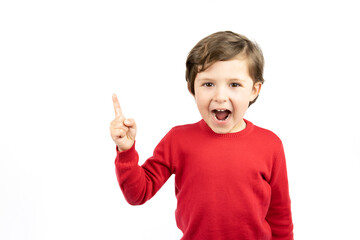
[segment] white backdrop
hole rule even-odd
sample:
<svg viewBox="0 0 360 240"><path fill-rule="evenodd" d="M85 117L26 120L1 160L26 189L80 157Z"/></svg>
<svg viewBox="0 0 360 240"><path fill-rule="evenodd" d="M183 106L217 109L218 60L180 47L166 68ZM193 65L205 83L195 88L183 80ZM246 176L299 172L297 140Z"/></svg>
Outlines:
<svg viewBox="0 0 360 240"><path fill-rule="evenodd" d="M78 0L46 1L5 1L0 3L0 239L12 240L79 239L179 239L182 235L175 222L176 200L174 190L174 177L170 178L157 195L143 206L131 206L127 204L117 184L114 165L115 147L109 135L109 125L114 116L111 95L117 93L125 115L136 119L138 127L137 144L142 163L151 155L154 147L172 126L198 121L200 117L193 99L186 89L185 74L185 59L191 48L203 37L221 30L230 30L243 34L259 43L265 55L265 82L258 100L244 116L255 124L272 130L283 140L287 159L295 238L308 240L329 239L360 239L358 230L360 210L359 178L360 164L359 70L360 38L358 27L360 20L355 1L176 1L82 1Z"/></svg>

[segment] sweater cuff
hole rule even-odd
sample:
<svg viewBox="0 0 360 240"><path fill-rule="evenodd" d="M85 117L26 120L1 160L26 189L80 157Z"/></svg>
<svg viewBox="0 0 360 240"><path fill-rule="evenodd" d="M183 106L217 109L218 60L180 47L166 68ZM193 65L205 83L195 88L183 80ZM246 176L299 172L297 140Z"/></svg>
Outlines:
<svg viewBox="0 0 360 240"><path fill-rule="evenodd" d="M116 146L116 150L117 154L115 161L115 163L118 167L120 165L124 167L127 166L134 166L138 165L138 154L136 150L135 149L135 141L133 145L130 149L121 152L117 149L119 148Z"/></svg>

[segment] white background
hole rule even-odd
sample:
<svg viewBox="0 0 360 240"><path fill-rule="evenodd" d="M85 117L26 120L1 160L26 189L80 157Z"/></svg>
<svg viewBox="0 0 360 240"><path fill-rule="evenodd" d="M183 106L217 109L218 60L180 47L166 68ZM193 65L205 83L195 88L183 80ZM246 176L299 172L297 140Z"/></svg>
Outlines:
<svg viewBox="0 0 360 240"><path fill-rule="evenodd" d="M137 144L142 163L151 155L154 147L172 126L199 121L200 117L193 99L186 89L185 74L185 60L190 49L203 37L221 30L230 30L243 34L259 43L263 50L266 62L264 76L266 80L258 100L248 111L245 117L257 125L272 130L283 140L287 159L295 238L308 240L329 239L360 239L358 230L360 210L359 178L360 164L359 70L360 42L359 28L360 17L355 1L172 1L87 1L73 0L51 1L5 1L0 4L0 239L34 239L38 240L53 239L180 239L181 233L176 226L174 213L176 206L173 176L156 195L143 206L130 206L125 200L117 184L114 167L115 147L109 135L109 125L114 116L111 95L117 92L125 115L136 119L138 127Z"/></svg>

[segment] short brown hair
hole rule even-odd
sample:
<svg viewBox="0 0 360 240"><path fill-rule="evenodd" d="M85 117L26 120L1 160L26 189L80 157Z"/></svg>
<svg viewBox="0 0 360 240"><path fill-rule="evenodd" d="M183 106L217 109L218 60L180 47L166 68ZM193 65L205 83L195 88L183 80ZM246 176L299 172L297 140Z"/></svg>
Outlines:
<svg viewBox="0 0 360 240"><path fill-rule="evenodd" d="M188 55L186 62L186 80L188 84L188 88L193 95L195 95L194 84L197 73L204 71L215 62L229 60L239 55L243 55L247 58L250 76L254 82L254 84L258 82L264 83L263 75L264 59L262 52L259 46L244 36L230 31L220 31L212 34L204 38L195 45ZM257 98L250 102L249 106L256 101Z"/></svg>

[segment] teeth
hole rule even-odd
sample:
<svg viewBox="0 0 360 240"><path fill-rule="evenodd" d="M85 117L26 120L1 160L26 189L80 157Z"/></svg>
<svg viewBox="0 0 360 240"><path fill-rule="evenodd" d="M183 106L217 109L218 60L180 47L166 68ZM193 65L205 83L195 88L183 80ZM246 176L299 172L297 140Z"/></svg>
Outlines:
<svg viewBox="0 0 360 240"><path fill-rule="evenodd" d="M227 109L216 109L212 110L212 112L215 118L220 121L226 121L229 117L231 115L231 111ZM225 119L218 119L217 117L217 113L221 113L222 112L228 112L228 114Z"/></svg>

